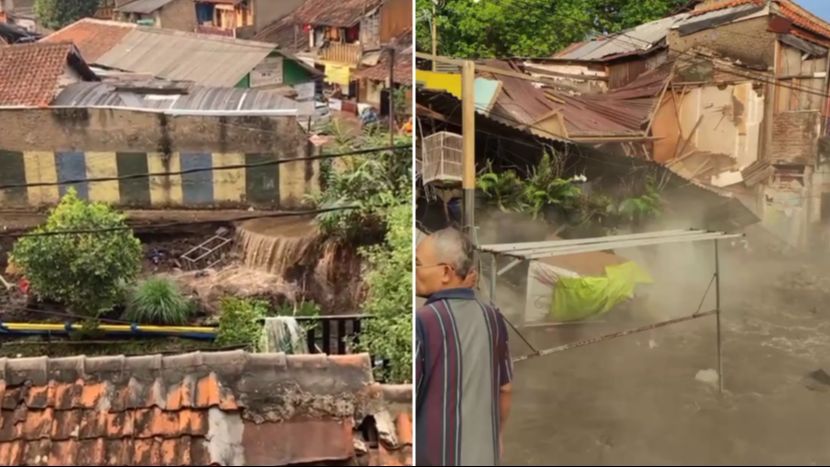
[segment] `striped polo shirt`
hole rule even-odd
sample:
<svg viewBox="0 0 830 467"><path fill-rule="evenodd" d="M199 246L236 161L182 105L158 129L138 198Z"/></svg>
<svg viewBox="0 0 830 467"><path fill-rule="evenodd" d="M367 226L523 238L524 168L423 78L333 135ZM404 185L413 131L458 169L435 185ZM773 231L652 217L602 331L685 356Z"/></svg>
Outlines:
<svg viewBox="0 0 830 467"><path fill-rule="evenodd" d="M512 381L512 366L508 348L508 336L504 319L497 308L477 301L473 289L461 288L441 291L431 296L423 307L416 312L416 465L499 465L499 401L500 387Z"/></svg>

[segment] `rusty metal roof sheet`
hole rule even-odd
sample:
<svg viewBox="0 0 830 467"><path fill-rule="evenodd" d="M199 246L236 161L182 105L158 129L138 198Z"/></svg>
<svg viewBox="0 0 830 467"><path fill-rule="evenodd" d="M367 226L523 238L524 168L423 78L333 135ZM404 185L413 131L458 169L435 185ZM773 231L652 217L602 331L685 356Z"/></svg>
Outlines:
<svg viewBox="0 0 830 467"><path fill-rule="evenodd" d="M375 9L383 4L384 0L339 0L335 3L330 0L308 0L296 10L294 14L298 21L304 24L309 24L319 26L346 27L350 27L356 24L366 15L370 13Z"/></svg>
<svg viewBox="0 0 830 467"><path fill-rule="evenodd" d="M645 52L662 43L671 28L678 22L687 18L689 13L682 13L640 25L613 35L601 37L591 41L587 41L575 46L570 46L561 52L555 55L555 58L574 60L602 60L606 58L638 52Z"/></svg>
<svg viewBox="0 0 830 467"><path fill-rule="evenodd" d="M555 109L554 105L545 95L544 91L529 81L518 78L502 75L496 76L491 73L482 72L478 74L487 78L502 81L502 87L499 95L489 114L492 118L507 122L512 126L532 126L545 117L550 116ZM488 66L512 71L521 72L518 66L512 62L492 59L480 62Z"/></svg>
<svg viewBox="0 0 830 467"><path fill-rule="evenodd" d="M563 115L570 136L575 137L606 136L644 136L643 131L662 91L671 77L673 64L669 62L645 73L624 87L604 94L573 96L563 93L549 90L548 95L555 101L562 102L556 107Z"/></svg>
<svg viewBox="0 0 830 467"><path fill-rule="evenodd" d="M76 31L83 31L80 47L83 54L85 47L96 50L90 61L98 65L119 70L147 73L166 79L192 81L203 86L235 86L266 57L277 48L274 44L179 31L85 18L47 37L46 41L72 39ZM113 31L119 32L114 38L108 34Z"/></svg>

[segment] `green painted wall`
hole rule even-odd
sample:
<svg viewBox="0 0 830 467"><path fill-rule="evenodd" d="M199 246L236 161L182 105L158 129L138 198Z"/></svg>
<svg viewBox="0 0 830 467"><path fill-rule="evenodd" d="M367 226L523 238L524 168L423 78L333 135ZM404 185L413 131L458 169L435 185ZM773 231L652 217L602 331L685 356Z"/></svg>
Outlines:
<svg viewBox="0 0 830 467"><path fill-rule="evenodd" d="M312 80L312 74L302 67L294 60L286 58L283 62L283 79L285 85L294 85L304 83Z"/></svg>

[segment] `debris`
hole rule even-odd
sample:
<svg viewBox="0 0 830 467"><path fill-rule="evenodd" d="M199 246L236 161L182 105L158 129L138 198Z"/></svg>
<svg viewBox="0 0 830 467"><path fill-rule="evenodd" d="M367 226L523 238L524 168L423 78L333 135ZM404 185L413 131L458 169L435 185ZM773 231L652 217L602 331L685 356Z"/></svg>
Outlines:
<svg viewBox="0 0 830 467"><path fill-rule="evenodd" d="M713 369L707 369L698 371L695 377L696 380L709 385L716 386L718 382L719 378L717 371Z"/></svg>
<svg viewBox="0 0 830 467"><path fill-rule="evenodd" d="M397 446L398 443L395 424L389 412L384 410L375 414L374 415L379 438L386 446Z"/></svg>
<svg viewBox="0 0 830 467"><path fill-rule="evenodd" d="M648 345L649 345L649 349L653 349L652 350L658 347L658 345L654 339L650 339Z"/></svg>
<svg viewBox="0 0 830 467"><path fill-rule="evenodd" d="M819 369L807 374L804 379L804 385L810 390L820 392L830 392L830 375L822 369Z"/></svg>

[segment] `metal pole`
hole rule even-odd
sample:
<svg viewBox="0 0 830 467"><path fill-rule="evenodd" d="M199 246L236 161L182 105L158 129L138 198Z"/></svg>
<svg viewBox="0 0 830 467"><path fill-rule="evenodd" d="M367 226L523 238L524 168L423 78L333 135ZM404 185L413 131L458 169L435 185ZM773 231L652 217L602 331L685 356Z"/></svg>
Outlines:
<svg viewBox="0 0 830 467"><path fill-rule="evenodd" d="M714 239L715 265L715 292L716 302L715 307L717 323L717 353L719 392L723 393L724 384L723 381L722 343L721 322L720 280L719 257L718 239Z"/></svg>
<svg viewBox="0 0 830 467"><path fill-rule="evenodd" d="M464 205L463 213L464 217L464 228L471 238L475 238L474 220L475 200L475 109L474 90L475 68L474 62L468 60L463 62L462 73L462 126L463 148L463 178L462 182Z"/></svg>
<svg viewBox="0 0 830 467"><path fill-rule="evenodd" d="M432 55L437 57L437 36L436 13L436 5L435 0L433 0L432 5L431 31L432 45ZM437 69L437 62L434 60L432 60L432 70L434 73Z"/></svg>
<svg viewBox="0 0 830 467"><path fill-rule="evenodd" d="M390 57L389 64L389 122L390 142L390 146L395 146L395 124L394 81L395 51L394 47L390 47L389 50Z"/></svg>
<svg viewBox="0 0 830 467"><path fill-rule="evenodd" d="M493 305L495 305L496 294L497 272L497 258L495 253L491 253L490 281L490 300Z"/></svg>

